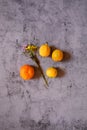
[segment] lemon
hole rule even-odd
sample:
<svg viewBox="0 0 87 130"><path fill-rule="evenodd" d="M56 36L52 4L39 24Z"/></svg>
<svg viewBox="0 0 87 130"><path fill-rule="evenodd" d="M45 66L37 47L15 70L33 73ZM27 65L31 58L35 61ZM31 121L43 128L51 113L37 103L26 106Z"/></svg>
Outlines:
<svg viewBox="0 0 87 130"><path fill-rule="evenodd" d="M50 78L54 78L57 77L58 71L57 73L57 69L53 67L49 67L46 71L46 75Z"/></svg>
<svg viewBox="0 0 87 130"><path fill-rule="evenodd" d="M43 44L42 44L39 49L39 52L40 56L45 57L49 56L51 51L51 49L47 43Z"/></svg>
<svg viewBox="0 0 87 130"><path fill-rule="evenodd" d="M55 62L60 61L63 59L63 51L56 49L55 49L52 54L52 58Z"/></svg>

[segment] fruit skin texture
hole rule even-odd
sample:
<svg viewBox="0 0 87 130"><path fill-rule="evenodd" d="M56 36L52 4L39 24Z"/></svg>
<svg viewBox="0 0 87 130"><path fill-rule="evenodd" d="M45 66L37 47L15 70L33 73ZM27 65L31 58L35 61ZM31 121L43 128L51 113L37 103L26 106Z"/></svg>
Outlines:
<svg viewBox="0 0 87 130"><path fill-rule="evenodd" d="M21 65L20 72L20 77L25 80L29 80L29 79L33 78L35 71L34 73L34 68L32 66L28 65L23 65L22 67Z"/></svg>
<svg viewBox="0 0 87 130"><path fill-rule="evenodd" d="M39 49L39 52L40 56L44 57L48 57L50 55L51 49L47 43L43 44L42 44Z"/></svg>
<svg viewBox="0 0 87 130"><path fill-rule="evenodd" d="M46 70L46 74L49 78L53 78L57 77L58 73L56 68L52 67L50 67Z"/></svg>
<svg viewBox="0 0 87 130"><path fill-rule="evenodd" d="M52 54L52 57L53 61L58 62L56 61L61 61L63 58L63 51L56 49L55 49Z"/></svg>

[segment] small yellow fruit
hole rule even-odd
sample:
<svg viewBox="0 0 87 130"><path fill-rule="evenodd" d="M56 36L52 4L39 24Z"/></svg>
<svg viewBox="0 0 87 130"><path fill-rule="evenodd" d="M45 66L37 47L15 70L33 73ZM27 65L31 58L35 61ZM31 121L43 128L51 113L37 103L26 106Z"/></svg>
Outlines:
<svg viewBox="0 0 87 130"><path fill-rule="evenodd" d="M63 52L61 50L55 49L52 54L52 58L55 62L60 61L63 59Z"/></svg>
<svg viewBox="0 0 87 130"><path fill-rule="evenodd" d="M47 43L43 44L42 44L39 49L39 52L40 56L45 57L49 56L51 51L51 49Z"/></svg>
<svg viewBox="0 0 87 130"><path fill-rule="evenodd" d="M57 77L58 71L57 73L57 69L53 67L49 67L46 71L46 75L50 78L54 78Z"/></svg>

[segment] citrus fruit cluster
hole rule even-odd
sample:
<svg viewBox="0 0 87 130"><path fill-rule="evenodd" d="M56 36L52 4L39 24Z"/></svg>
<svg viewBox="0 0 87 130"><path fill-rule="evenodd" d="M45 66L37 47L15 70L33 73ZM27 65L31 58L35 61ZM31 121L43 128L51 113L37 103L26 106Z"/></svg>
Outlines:
<svg viewBox="0 0 87 130"><path fill-rule="evenodd" d="M40 56L45 57L47 57L51 55L51 48L46 42L44 45L43 43L39 49L39 52ZM53 61L56 62L64 60L63 59L63 51L59 50L60 49L56 49L52 52L52 56L51 56ZM48 69L47 67L46 74L47 76L51 78L53 78L57 77L58 73L57 69L54 67L49 67Z"/></svg>
<svg viewBox="0 0 87 130"><path fill-rule="evenodd" d="M51 55L51 57L53 58L51 59L55 62L58 62L63 60L63 51L62 51L59 49L55 49L52 53L52 55L51 52L51 47L47 44L49 43L44 43L46 44L42 44L39 49L39 55L42 57L47 57ZM28 65L24 64L26 65L21 66L20 71L20 77L24 79L24 80L28 80L34 77L35 71L34 72L34 67L33 67L29 65ZM57 77L58 73L57 69L54 67L49 67L48 69L47 67L46 74L49 78L53 78Z"/></svg>

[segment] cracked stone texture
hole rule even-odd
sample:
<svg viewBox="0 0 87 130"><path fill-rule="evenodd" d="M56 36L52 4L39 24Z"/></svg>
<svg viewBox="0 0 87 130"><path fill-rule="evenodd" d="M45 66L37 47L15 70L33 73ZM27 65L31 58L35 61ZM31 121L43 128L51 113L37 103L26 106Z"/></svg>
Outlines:
<svg viewBox="0 0 87 130"><path fill-rule="evenodd" d="M0 0L0 130L87 130L87 0ZM42 58L38 55L41 65L45 73L46 68L50 66L58 67L59 74L57 78L53 79L48 79L49 89L45 89L43 80L40 74L36 65L31 59L29 59L23 55L21 49L17 47L17 42L21 45L25 44L33 40L36 37L35 45L37 40L38 41L37 45L39 46L47 41L50 45L60 49L64 51L64 60L58 63L54 63L50 57L46 58ZM19 68L24 64L29 64L35 67L36 74L33 80L27 81L22 80L19 75Z"/></svg>

